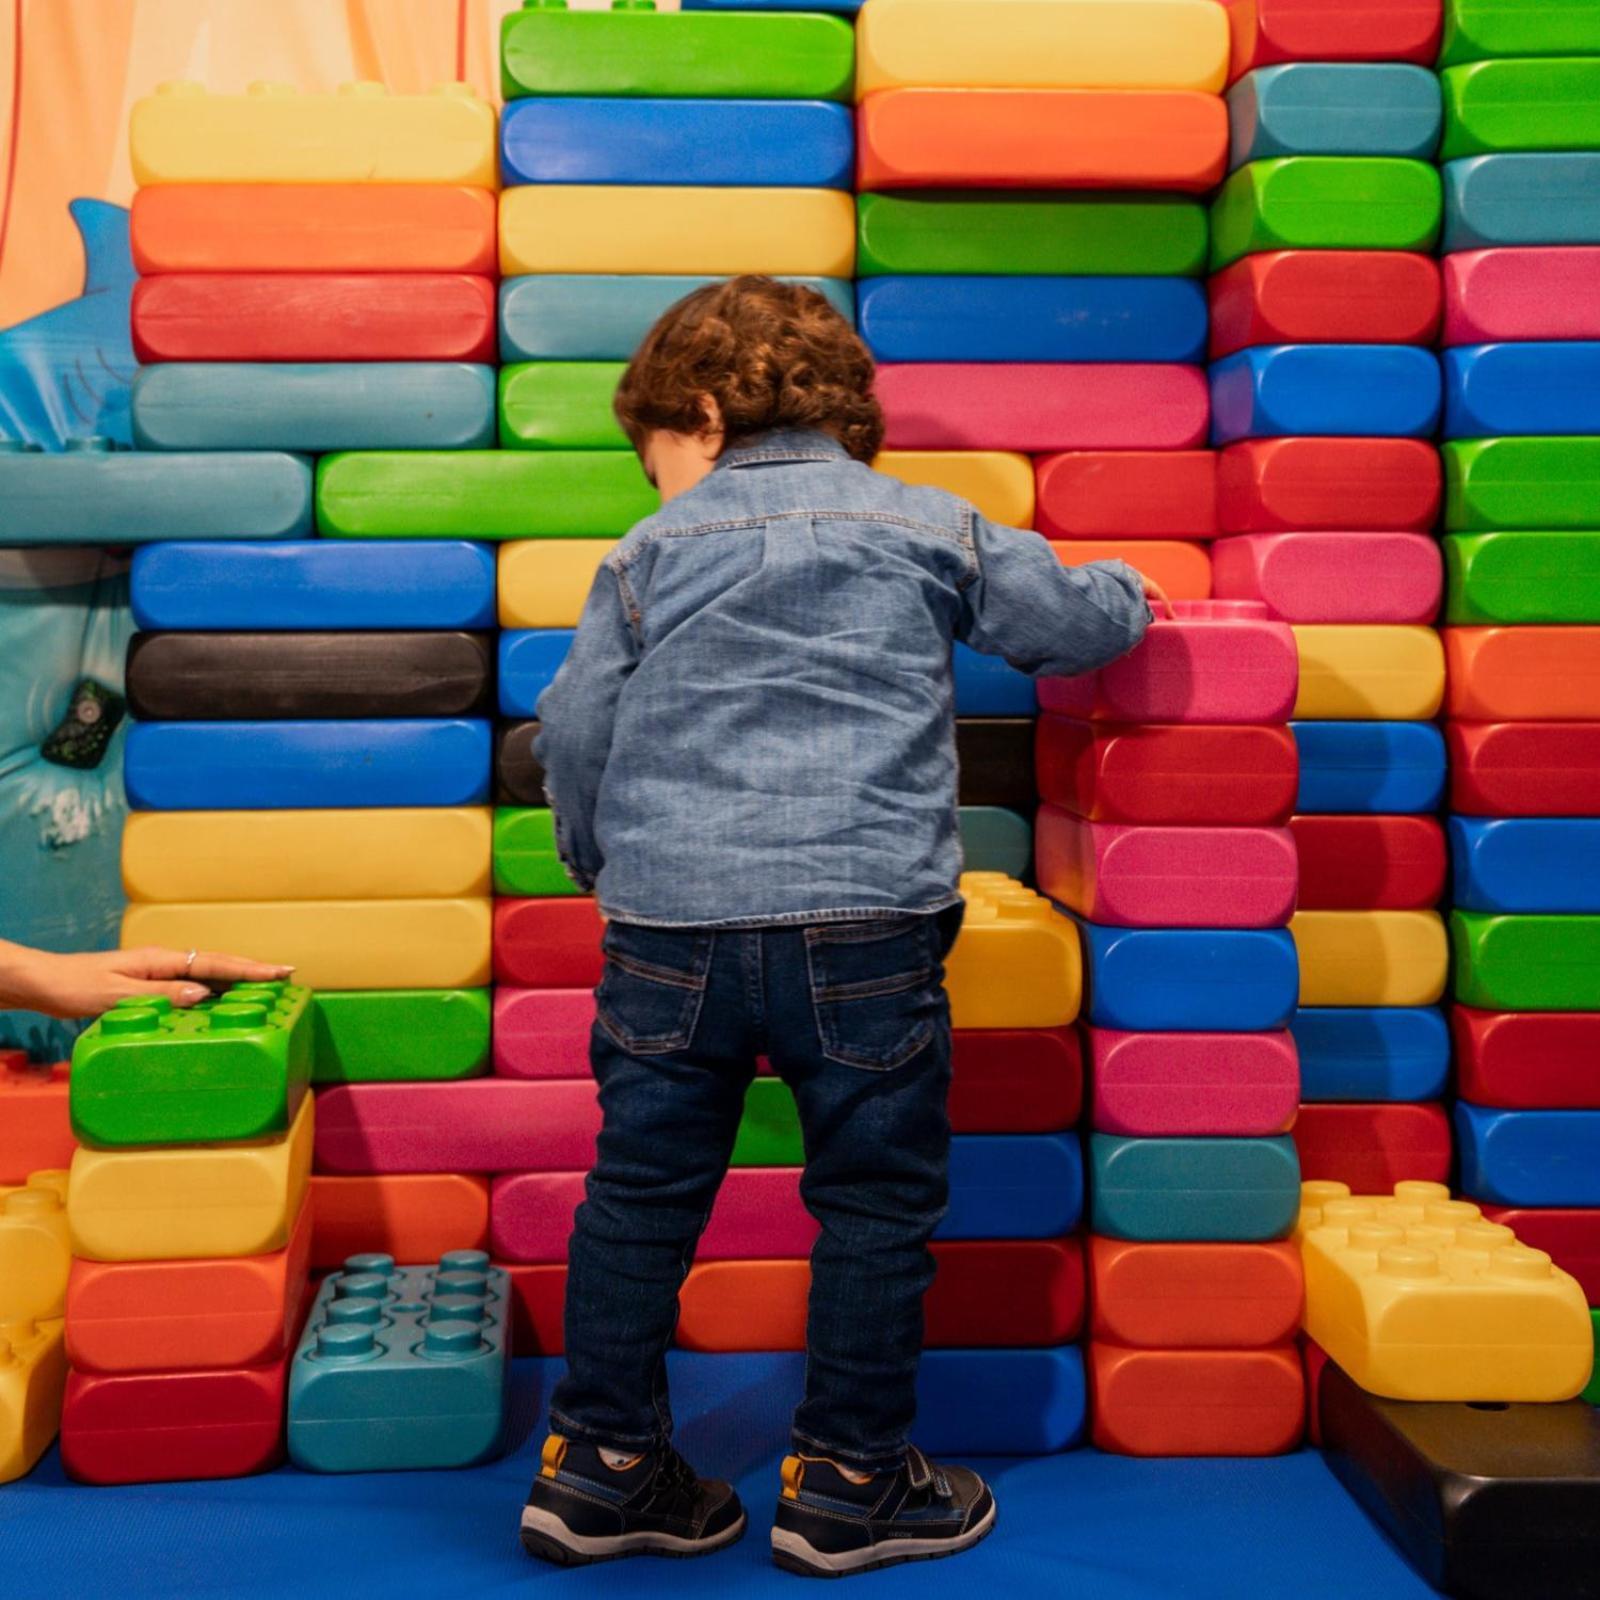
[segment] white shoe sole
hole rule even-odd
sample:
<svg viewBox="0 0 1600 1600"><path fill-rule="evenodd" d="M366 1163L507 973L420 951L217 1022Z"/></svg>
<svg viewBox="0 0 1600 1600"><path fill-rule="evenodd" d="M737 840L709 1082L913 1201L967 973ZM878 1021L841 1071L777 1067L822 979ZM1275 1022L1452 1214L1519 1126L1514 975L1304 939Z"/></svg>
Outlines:
<svg viewBox="0 0 1600 1600"><path fill-rule="evenodd" d="M644 1531L613 1536L583 1536L572 1531L557 1514L542 1508L527 1506L522 1513L520 1528L523 1545L532 1553L562 1564L579 1564L645 1554L686 1557L712 1553L737 1541L746 1532L747 1518L742 1512L736 1523L711 1539L691 1539L658 1531Z"/></svg>
<svg viewBox="0 0 1600 1600"><path fill-rule="evenodd" d="M956 1538L898 1540L840 1553L828 1553L817 1550L801 1534L775 1527L770 1538L774 1555L788 1570L804 1570L812 1575L834 1577L878 1569L908 1561L937 1559L967 1550L985 1538L995 1525L998 1504L992 1504L986 1516L972 1528Z"/></svg>

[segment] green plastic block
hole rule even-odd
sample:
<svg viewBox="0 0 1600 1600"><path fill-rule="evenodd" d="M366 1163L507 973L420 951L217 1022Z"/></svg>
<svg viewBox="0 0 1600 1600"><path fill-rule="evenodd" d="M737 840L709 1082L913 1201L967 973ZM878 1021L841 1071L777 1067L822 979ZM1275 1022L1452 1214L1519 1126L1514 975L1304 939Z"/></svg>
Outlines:
<svg viewBox="0 0 1600 1600"><path fill-rule="evenodd" d="M1600 1010L1600 915L1516 915L1455 911L1450 920L1455 999L1464 1004L1492 1010Z"/></svg>
<svg viewBox="0 0 1600 1600"><path fill-rule="evenodd" d="M1597 1364L1588 1384L1582 1392L1581 1398L1593 1406L1600 1406L1600 1308L1593 1308L1590 1313L1593 1323L1596 1348Z"/></svg>
<svg viewBox="0 0 1600 1600"><path fill-rule="evenodd" d="M1205 271L1208 222L1204 204L1177 195L1012 195L1008 196L863 194L857 198L858 274L1127 275L1199 275Z"/></svg>
<svg viewBox="0 0 1600 1600"><path fill-rule="evenodd" d="M309 1087L312 1068L313 1038L309 989L277 982L235 985L219 998L182 1011L164 997L134 997L121 1001L79 1036L73 1051L69 1101L73 1133L85 1144L101 1147L210 1143L269 1138L286 1133Z"/></svg>
<svg viewBox="0 0 1600 1600"><path fill-rule="evenodd" d="M320 458L317 473L317 528L322 535L353 537L441 537L479 540L561 537L618 538L659 507L659 499L631 450L494 451L341 452Z"/></svg>
<svg viewBox="0 0 1600 1600"><path fill-rule="evenodd" d="M1439 159L1443 160L1488 153L1600 150L1600 58L1560 58L1487 61L1451 68L1443 73L1444 129Z"/></svg>
<svg viewBox="0 0 1600 1600"><path fill-rule="evenodd" d="M1251 162L1238 169L1223 184L1211 209L1211 268L1217 270L1249 253L1290 248L1431 250L1437 238L1442 214L1442 191L1437 169L1430 164L1404 158L1296 156Z"/></svg>
<svg viewBox="0 0 1600 1600"><path fill-rule="evenodd" d="M314 1084L450 1080L480 1075L488 1069L491 1035L490 991L486 989L319 991L313 995Z"/></svg>
<svg viewBox="0 0 1600 1600"><path fill-rule="evenodd" d="M534 361L502 367L499 377L499 439L504 448L591 450L618 450L632 448L612 409L613 398L627 363L616 361Z"/></svg>
<svg viewBox="0 0 1600 1600"><path fill-rule="evenodd" d="M1498 531L1485 533L1448 535L1443 542L1447 577L1446 622L1461 624L1600 624L1600 531Z"/></svg>
<svg viewBox="0 0 1600 1600"><path fill-rule="evenodd" d="M1445 527L1452 531L1600 528L1600 436L1544 437L1529 436L1446 442L1442 447L1445 482Z"/></svg>
<svg viewBox="0 0 1600 1600"><path fill-rule="evenodd" d="M498 808L495 814L493 828L493 864L494 886L496 894L531 897L580 894L558 857L552 811L547 808Z"/></svg>
<svg viewBox="0 0 1600 1600"><path fill-rule="evenodd" d="M733 1166L802 1166L805 1159L797 1108L790 1090L782 1080L775 1077L758 1077L751 1083L731 1160Z"/></svg>
<svg viewBox="0 0 1600 1600"><path fill-rule="evenodd" d="M809 13L657 12L653 6L614 5L611 11L578 11L532 1L503 19L501 35L502 90L506 100L528 95L685 97L852 100L854 81L854 34L850 22L840 17Z"/></svg>
<svg viewBox="0 0 1600 1600"><path fill-rule="evenodd" d="M1493 58L1600 54L1600 0L1445 0L1443 38L1439 62L1441 66Z"/></svg>

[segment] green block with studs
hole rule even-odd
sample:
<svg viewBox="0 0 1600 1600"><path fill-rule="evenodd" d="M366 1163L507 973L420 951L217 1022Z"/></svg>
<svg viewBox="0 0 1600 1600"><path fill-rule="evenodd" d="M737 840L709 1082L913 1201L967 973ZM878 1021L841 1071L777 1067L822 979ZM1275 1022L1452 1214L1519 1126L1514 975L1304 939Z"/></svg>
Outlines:
<svg viewBox="0 0 1600 1600"><path fill-rule="evenodd" d="M1492 153L1600 150L1600 56L1485 61L1453 67L1441 74L1445 122L1439 160Z"/></svg>
<svg viewBox="0 0 1600 1600"><path fill-rule="evenodd" d="M1445 480L1445 526L1449 531L1520 530L1582 530L1600 528L1600 436L1551 437L1523 436L1446 442L1441 447Z"/></svg>
<svg viewBox="0 0 1600 1600"><path fill-rule="evenodd" d="M1526 530L1447 535L1443 542L1447 577L1445 621L1455 624L1600 624L1600 531L1532 531Z"/></svg>
<svg viewBox="0 0 1600 1600"><path fill-rule="evenodd" d="M1445 0L1443 36L1439 61L1441 68L1482 59L1517 57L1600 55L1600 5L1594 0Z"/></svg>
<svg viewBox="0 0 1600 1600"><path fill-rule="evenodd" d="M1455 911L1450 917L1454 996L1460 1003L1489 1010L1528 1011L1600 1011L1600 915L1520 915Z"/></svg>
<svg viewBox="0 0 1600 1600"><path fill-rule="evenodd" d="M632 446L614 414L612 401L627 363L616 361L535 361L504 366L499 373L499 437L502 447L509 449L626 450Z"/></svg>
<svg viewBox="0 0 1600 1600"><path fill-rule="evenodd" d="M779 1077L761 1076L753 1080L749 1089L731 1160L733 1166L802 1166L805 1160L803 1141L796 1104L788 1087Z"/></svg>
<svg viewBox="0 0 1600 1600"><path fill-rule="evenodd" d="M314 1084L456 1080L483 1074L488 1070L491 1039L491 1003L488 989L318 991L312 996Z"/></svg>
<svg viewBox="0 0 1600 1600"><path fill-rule="evenodd" d="M502 895L528 897L576 895L581 892L569 877L558 855L553 813L549 808L503 808L496 809L493 827L492 861L495 893Z"/></svg>

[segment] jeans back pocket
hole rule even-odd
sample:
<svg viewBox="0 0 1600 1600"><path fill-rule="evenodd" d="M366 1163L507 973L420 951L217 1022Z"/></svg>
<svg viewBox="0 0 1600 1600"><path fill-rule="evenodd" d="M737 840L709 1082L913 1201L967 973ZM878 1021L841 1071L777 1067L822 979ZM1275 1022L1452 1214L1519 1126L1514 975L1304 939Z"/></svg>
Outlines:
<svg viewBox="0 0 1600 1600"><path fill-rule="evenodd" d="M617 1045L632 1055L659 1055L687 1049L692 1041L707 987L713 934L612 922L607 925L602 944L605 961L601 982L596 991L597 1020Z"/></svg>
<svg viewBox="0 0 1600 1600"><path fill-rule="evenodd" d="M812 1002L822 1055L835 1062L864 1069L886 1071L902 1066L927 1046L948 1009L939 976L935 932L930 917L909 916L880 920L819 925L805 929Z"/></svg>

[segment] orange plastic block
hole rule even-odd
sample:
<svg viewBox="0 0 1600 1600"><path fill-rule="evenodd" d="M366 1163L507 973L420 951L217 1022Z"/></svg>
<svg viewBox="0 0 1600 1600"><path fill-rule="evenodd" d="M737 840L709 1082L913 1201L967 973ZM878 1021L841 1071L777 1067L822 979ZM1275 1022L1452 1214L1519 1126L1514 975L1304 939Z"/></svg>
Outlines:
<svg viewBox="0 0 1600 1600"><path fill-rule="evenodd" d="M1600 627L1575 626L1453 627L1444 630L1447 682L1445 709L1454 718L1488 721L1515 720L1550 721L1600 718Z"/></svg>
<svg viewBox="0 0 1600 1600"><path fill-rule="evenodd" d="M858 110L858 190L916 187L1157 189L1202 192L1219 183L1225 173L1229 136L1226 103L1218 96L1192 91L1032 90L905 88L870 94Z"/></svg>
<svg viewBox="0 0 1600 1600"><path fill-rule="evenodd" d="M31 1172L68 1168L76 1145L70 1128L67 1062L46 1066L29 1065L21 1053L0 1061L0 1184L24 1184Z"/></svg>
<svg viewBox="0 0 1600 1600"><path fill-rule="evenodd" d="M338 1269L350 1254L384 1252L399 1261L432 1262L451 1250L484 1248L489 1234L489 1183L487 1178L457 1173L391 1174L311 1177L309 1209L313 1218L311 1265L314 1270Z"/></svg>
<svg viewBox="0 0 1600 1600"><path fill-rule="evenodd" d="M1123 560L1162 587L1171 600L1202 600L1210 598L1212 587L1212 567L1207 547L1197 542L1149 539L1103 540L1079 539L1068 541L1050 541L1062 565L1077 566L1092 561L1111 559Z"/></svg>
<svg viewBox="0 0 1600 1600"><path fill-rule="evenodd" d="M72 1261L70 1234L65 1203L67 1171L51 1170L33 1173L23 1187L0 1190L0 1328L11 1322L55 1320L63 1316L68 1276Z"/></svg>
<svg viewBox="0 0 1600 1600"><path fill-rule="evenodd" d="M1442 26L1441 0L1222 0L1228 9L1233 45L1230 77L1236 78L1256 67L1291 61L1394 61L1433 67L1438 50Z"/></svg>

